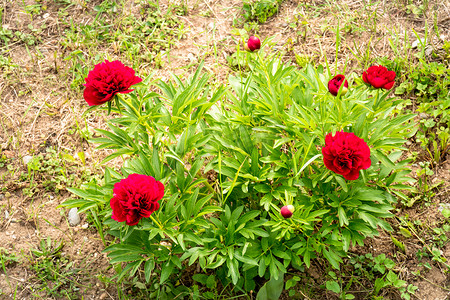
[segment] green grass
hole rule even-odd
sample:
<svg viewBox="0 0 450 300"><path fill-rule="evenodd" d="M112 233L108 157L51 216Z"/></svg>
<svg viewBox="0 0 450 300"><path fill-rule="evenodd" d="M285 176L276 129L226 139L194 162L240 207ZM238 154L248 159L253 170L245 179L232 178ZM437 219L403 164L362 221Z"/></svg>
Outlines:
<svg viewBox="0 0 450 300"><path fill-rule="evenodd" d="M72 79L71 88L78 89L83 83L88 71L95 64L101 62L106 58L113 60L114 56L119 56L130 62L136 70L143 65L159 68L163 67L166 61L170 62L169 50L184 37L188 29L177 16L177 6L172 6L164 13L160 11L158 7L143 5L139 7L139 15L122 14L120 8L112 2L104 1L94 9L97 13L93 21L87 24L80 24L76 22L69 16L64 16L63 21L68 27L65 32L66 38L61 42L61 46L69 52L65 59L70 65L67 76ZM146 69L141 69L141 75L146 73Z"/></svg>
<svg viewBox="0 0 450 300"><path fill-rule="evenodd" d="M445 183L431 179L447 159L450 137L450 41L444 41L442 47L426 55L426 44L419 44L417 49L412 49L411 44L419 37L429 41L442 35L433 9L434 1L395 0L383 6L383 1L365 1L356 9L345 2L325 1L300 1L291 14L284 15L290 41L281 47L287 59L301 67L311 62L318 64L333 59L329 66L333 70L358 74L372 64L382 64L397 72L394 94L404 99L403 103L394 109L399 112L407 110L423 115L418 120L417 132L409 139L419 147L410 151L409 155L417 165L415 172L418 182L401 200L397 207L400 215L392 240L388 236L396 257L355 255L348 258L348 266L339 272L332 271L323 261L315 261L323 278L313 279L309 273L291 272L285 278L289 285L286 292L289 296L314 299L324 294L345 299L362 294L378 299L384 295L405 299L415 293L414 280L425 279L430 268L448 269L446 259L439 251L446 248L447 242L449 212L444 210L435 226L427 226L403 212L408 209L416 209L420 214L435 206L436 195L445 191ZM94 65L106 59L112 60L119 59L138 70L141 77L165 68L172 69L170 52L188 35L190 28L185 19L201 2L191 3L184 1L172 3L163 11L157 1L86 1L54 0L51 4L56 5L60 36L56 38L61 51L54 53L55 77L66 83L71 90L61 85L61 95L68 103L81 98L83 80ZM95 160L87 160L84 151L79 148L73 152L44 145L41 153L30 151L33 158L28 166L22 166L1 155L2 183L11 177L26 185L19 191L31 198L53 193L62 194L66 187L77 186L91 180L101 180L97 174ZM61 255L64 244L44 239L28 258L37 288L33 291L36 297L43 294L49 297L77 298L84 287L81 278L89 275L68 258ZM19 46L31 57L34 64L47 58L43 54L46 25L36 22L22 28L0 27L0 65L1 75L22 99L33 96L37 101L30 104L22 117L28 117L41 99L20 77L28 72L10 54ZM248 35L268 31L265 23L272 21L277 13L282 15L280 1L244 1L240 20L234 21L234 44L240 44ZM195 298L220 299L220 295L250 297L219 283L212 273L205 277L196 277L191 281L172 282L156 288L162 291L172 289L179 290L179 294ZM222 44L229 40L219 41L215 30L210 32L211 38L202 48L200 58L214 57L215 66L220 66L226 72L242 71L245 67L245 52L230 53L228 64L222 60ZM155 291L155 286L146 285L140 272L136 278L120 282L105 273L98 276L108 285L119 287L118 294L124 299L143 299ZM64 133L85 145L92 134L87 123L102 118L98 113L83 116L70 105L73 123ZM400 244L408 246L409 242L419 244L421 249L414 252L422 265L421 269L411 276L407 284L402 283L400 266L397 261L403 254ZM7 145L18 150L25 138L23 129L15 126L17 120L2 113L0 118L1 130ZM404 19L427 20L428 27L406 29L397 24L383 23L383 13L389 14L395 11ZM20 9L34 22L47 11L45 1L30 1L28 5L23 4ZM6 275L8 270L19 263L21 256L0 248L2 270ZM220 15L214 6L198 12L201 17L210 19ZM77 3L82 5L87 22L79 22L80 17L72 14ZM88 212L88 222L99 225L95 212ZM44 104L43 109L36 117L54 111ZM315 43L310 52L304 50L308 43ZM97 227L103 236L108 228ZM5 11L0 7L0 17L5 19ZM127 9L131 2L134 7L133 14ZM11 193L3 185L1 193ZM193 61L189 65L195 67L199 62ZM357 76L350 75L351 80L358 80ZM152 284L158 284L158 277Z"/></svg>

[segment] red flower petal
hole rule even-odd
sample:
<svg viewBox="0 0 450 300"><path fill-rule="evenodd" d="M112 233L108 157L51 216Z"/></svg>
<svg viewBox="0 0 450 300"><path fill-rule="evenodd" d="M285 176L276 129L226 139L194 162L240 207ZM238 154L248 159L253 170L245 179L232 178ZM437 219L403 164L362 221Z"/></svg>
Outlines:
<svg viewBox="0 0 450 300"><path fill-rule="evenodd" d="M383 87L383 88L388 90L392 88L395 82L393 81L386 83Z"/></svg>
<svg viewBox="0 0 450 300"><path fill-rule="evenodd" d="M369 82L367 78L367 73L365 72L363 72L363 76L362 77L364 82L368 84L369 84Z"/></svg>
<svg viewBox="0 0 450 300"><path fill-rule="evenodd" d="M113 197L110 202L110 205L113 211L112 216L113 219L119 222L127 221L126 220L126 213L124 212L124 208L120 205L119 201L117 198Z"/></svg>
<svg viewBox="0 0 450 300"><path fill-rule="evenodd" d="M132 226L138 224L140 219L149 217L155 211L159 209L160 205L158 202L164 195L164 185L150 176L135 174L130 174L127 178L123 179L115 184L113 190L114 196L110 201L110 205L113 211L112 218L117 221L121 222L125 221L127 225Z"/></svg>
<svg viewBox="0 0 450 300"><path fill-rule="evenodd" d="M388 89L392 88L395 82L396 73L393 71L388 71L386 67L379 65L381 66L372 66L367 69L368 70L364 72L362 77L364 82L371 85L375 88L383 88Z"/></svg>
<svg viewBox="0 0 450 300"><path fill-rule="evenodd" d="M323 160L326 167L330 170L338 174L343 175L346 180L355 180L359 178L359 170L369 168L371 164L370 157L370 149L363 139L358 137L353 133L341 132L337 132L334 136L327 134L325 141L325 145L322 149Z"/></svg>
<svg viewBox="0 0 450 300"><path fill-rule="evenodd" d="M83 94L86 101L90 106L95 105L99 105L109 101L118 93L128 93L134 90L129 87L142 81L142 79L136 76L133 69L126 66L119 61L110 62L106 59L105 62L98 64L88 73L88 77L85 78L86 84L84 84L86 88Z"/></svg>
<svg viewBox="0 0 450 300"><path fill-rule="evenodd" d="M357 180L359 177L359 170L355 169L352 169L354 170L350 170L352 171L348 173L344 175L343 175L346 180Z"/></svg>

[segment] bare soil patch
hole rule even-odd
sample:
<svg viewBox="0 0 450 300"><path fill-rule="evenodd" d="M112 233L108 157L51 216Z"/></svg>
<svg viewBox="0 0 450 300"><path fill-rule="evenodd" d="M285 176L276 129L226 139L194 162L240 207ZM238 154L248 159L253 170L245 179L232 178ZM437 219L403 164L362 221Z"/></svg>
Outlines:
<svg viewBox="0 0 450 300"><path fill-rule="evenodd" d="M42 240L50 239L53 245L64 244L59 256L54 258L62 272L72 272L62 286L56 287L48 280L49 288L59 291L75 286L73 298L96 299L118 299L118 290L106 278L111 278L115 273L108 262L101 239L92 223L82 213L80 225L73 227L68 224L67 211L57 206L72 196L64 188L78 185L85 177L86 169L93 173L106 153L94 150L95 146L85 140L82 132L88 135L96 128L103 128L105 117L100 113L93 113L84 120L82 113L88 108L82 97L82 87L71 87L77 61L66 58L74 51L88 52L89 44L66 44L66 35L71 26L69 20L77 24L91 24L96 16L94 8L104 1L32 1L16 1L0 0L3 9L1 22L2 28L25 35L20 39L0 44L10 63L1 67L0 86L0 137L2 166L0 170L0 247L17 256L18 262L10 261L0 273L0 294L3 299L51 299L65 298L60 292L50 296L43 288L42 281L33 266L40 260L31 251L38 249ZM265 23L257 25L257 34L262 38L273 37L273 48L282 51L284 60L294 63L299 58L308 58L311 62L324 64L327 60L332 69L346 69L346 73L360 73L378 57L395 58L397 54L389 46L392 31L396 29L399 47L416 39L412 28L422 37L426 32L437 50L450 36L450 1L429 1L429 13L419 16L408 13L401 1L340 1L334 6L326 5L327 1L286 1L281 3L279 12ZM236 44L242 42L242 37L232 33L241 14L242 1L233 0L215 1L187 1L187 14L178 17L188 29L183 38L176 43L163 59L162 68L150 63L137 72L153 71L155 78L170 78L171 72L182 77L193 73L201 60L205 61L205 69L213 75L213 82L225 82L232 71L226 58L236 51ZM424 246L422 242L433 243L433 236L421 231L419 237L404 238L396 231L393 236L405 243L407 250L403 253L393 244L389 233L382 232L379 237L367 241L365 247L354 249L355 253L385 254L396 262L401 279L418 286L415 298L425 300L450 299L449 276L440 264L427 257L419 261L417 254ZM450 154L446 154L444 161L433 168L432 182L444 181L435 192L431 203L419 202L411 208L400 210L397 215L408 215L410 220L420 221L431 229L446 222L439 208L440 203L450 204ZM67 161L67 178L73 173L75 179L62 183L59 191L43 186L45 170L33 173L23 161L24 157L44 154L49 147L74 158L73 162ZM304 285L313 284L315 289L323 283L323 269L314 265L306 274ZM130 59L115 51L113 45L105 45L101 57ZM125 12L135 15L140 14L131 1L126 1ZM336 29L345 27L345 33L341 34L338 54L336 58ZM445 243L442 248L443 256L450 259L450 247ZM394 291L385 295L387 299L400 299L399 292ZM159 1L162 8L172 5L171 1ZM324 293L320 299L336 299L329 293ZM41 6L38 12L30 14L33 5ZM438 28L442 35L437 37L431 26ZM84 163L79 157L79 153L84 153ZM61 161L65 161L63 155L56 155ZM427 261L431 269L422 266ZM414 143L410 148L421 147ZM374 14L378 22L373 24ZM392 220L394 228L399 224Z"/></svg>

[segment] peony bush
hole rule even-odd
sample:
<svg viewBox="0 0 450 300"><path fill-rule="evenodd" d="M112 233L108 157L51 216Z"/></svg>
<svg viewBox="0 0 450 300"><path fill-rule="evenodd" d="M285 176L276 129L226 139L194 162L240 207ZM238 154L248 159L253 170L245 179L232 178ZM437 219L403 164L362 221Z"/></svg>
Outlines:
<svg viewBox="0 0 450 300"><path fill-rule="evenodd" d="M96 108L111 111L115 116L107 122L110 130L96 130L103 137L92 140L101 149L114 150L104 161L119 157L124 160L120 171L105 167L104 182L88 182L78 189L70 189L78 198L66 201L63 205L89 213L101 233L105 230L114 239L105 250L118 271L118 278L143 278L154 291L149 297L170 298L189 292L188 286L175 284L188 272L212 273L223 286L232 285L244 291L259 290L264 281L280 279L290 269L303 270L311 265L311 259L325 259L333 268L338 268L352 246L363 245L365 238L378 235L380 230L392 230L387 220L398 197L404 197L403 190L409 188L409 160L401 160L404 141L412 134L412 114L394 114L394 108L400 102L378 87L392 88L394 74L369 68L362 77L345 79L344 75L333 76L329 69L309 65L302 69L282 63L276 56L265 54L262 47L259 52L247 53L250 72L230 77L226 85L216 86L210 84L210 76L202 71L202 64L192 77L183 80L174 75L172 81L166 82L149 77L140 82L132 71L112 69L103 68L96 78L96 87L114 86L119 88L102 92L109 105ZM135 91L125 95L119 93L128 92L132 84ZM111 105L113 92L116 104ZM347 91L342 93L343 82Z"/></svg>

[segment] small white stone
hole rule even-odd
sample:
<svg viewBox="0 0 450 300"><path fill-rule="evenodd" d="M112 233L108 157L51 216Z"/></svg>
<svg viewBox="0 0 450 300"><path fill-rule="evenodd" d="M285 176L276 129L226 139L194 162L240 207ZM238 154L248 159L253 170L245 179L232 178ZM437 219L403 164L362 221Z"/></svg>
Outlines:
<svg viewBox="0 0 450 300"><path fill-rule="evenodd" d="M8 211L6 209L5 211L5 219L8 219L10 215Z"/></svg>
<svg viewBox="0 0 450 300"><path fill-rule="evenodd" d="M48 18L50 15L49 13L45 13L43 16L44 19Z"/></svg>
<svg viewBox="0 0 450 300"><path fill-rule="evenodd" d="M32 156L28 155L24 156L22 159L24 164L27 165L33 158Z"/></svg>
<svg viewBox="0 0 450 300"><path fill-rule="evenodd" d="M450 209L450 204L448 203L440 203L438 207L438 209L441 213L444 209Z"/></svg>
<svg viewBox="0 0 450 300"><path fill-rule="evenodd" d="M89 226L89 224L87 223L84 224L80 227L83 229L87 229Z"/></svg>
<svg viewBox="0 0 450 300"><path fill-rule="evenodd" d="M70 226L76 226L81 222L80 217L78 213L78 209L76 208L71 208L68 215L68 219Z"/></svg>
<svg viewBox="0 0 450 300"><path fill-rule="evenodd" d="M191 53L189 53L187 57L188 57L188 58L191 62L195 60L195 58L193 54Z"/></svg>
<svg viewBox="0 0 450 300"><path fill-rule="evenodd" d="M426 40L424 39L417 39L411 44L411 48L413 49L417 48L419 44L425 44Z"/></svg>

